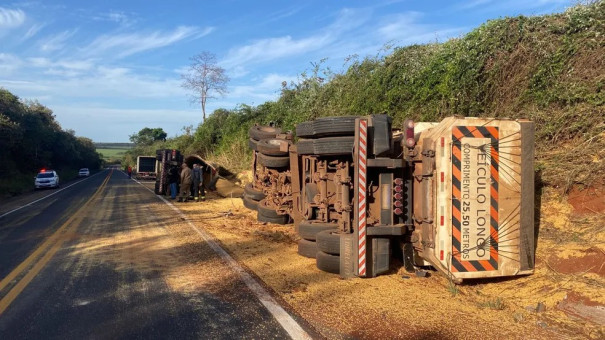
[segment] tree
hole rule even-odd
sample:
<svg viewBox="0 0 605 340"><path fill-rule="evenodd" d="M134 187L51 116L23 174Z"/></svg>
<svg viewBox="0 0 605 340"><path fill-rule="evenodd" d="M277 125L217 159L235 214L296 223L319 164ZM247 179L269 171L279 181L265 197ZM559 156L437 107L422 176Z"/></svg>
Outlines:
<svg viewBox="0 0 605 340"><path fill-rule="evenodd" d="M201 104L203 118L204 122L206 118L206 103L207 99L215 99L217 94L222 96L227 93L227 83L230 81L224 69L217 65L216 60L216 56L210 52L204 51L190 58L191 62L190 66L186 73L181 75L183 81L181 86L193 92L192 98L192 102Z"/></svg>
<svg viewBox="0 0 605 340"><path fill-rule="evenodd" d="M155 128L153 129L146 127L142 129L136 134L130 135L130 141L138 145L150 145L157 141L166 141L167 133L161 128Z"/></svg>

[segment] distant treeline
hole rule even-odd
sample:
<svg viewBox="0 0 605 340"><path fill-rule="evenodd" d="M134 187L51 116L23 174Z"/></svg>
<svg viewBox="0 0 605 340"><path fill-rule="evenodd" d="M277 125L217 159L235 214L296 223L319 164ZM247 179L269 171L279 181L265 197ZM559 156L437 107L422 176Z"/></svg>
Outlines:
<svg viewBox="0 0 605 340"><path fill-rule="evenodd" d="M183 135L155 145L141 152L153 152L152 148L167 146L181 149L188 153L197 153L234 170L249 168L250 154L247 147L248 129L254 123L266 124L272 121L285 130L294 130L297 123L323 116L362 115L386 113L394 118L394 125L400 127L407 117L422 121L438 121L448 115L524 118L532 119L536 124L537 169L541 174L541 179L549 184L567 189L574 184L589 184L605 172L605 58L605 0L585 5L578 5L558 14L529 17L522 16L489 21L462 37L439 43L390 48L389 54L381 54L361 60L354 56L347 59L348 67L344 72L336 73L319 63L311 70L302 74L296 83L282 85L280 98L254 107L244 105L232 110L218 109L195 129L187 129Z"/></svg>
<svg viewBox="0 0 605 340"><path fill-rule="evenodd" d="M98 149L130 149L134 147L136 145L133 143L105 143L101 142L99 143L94 143L95 147Z"/></svg>
<svg viewBox="0 0 605 340"><path fill-rule="evenodd" d="M0 88L0 161L0 196L13 195L27 189L33 188L33 176L42 168L55 169L64 180L75 175L79 168L86 167L93 169L98 169L102 162L95 149L94 143L88 138L75 136L74 130L63 130L50 109L35 101L23 101L8 91Z"/></svg>

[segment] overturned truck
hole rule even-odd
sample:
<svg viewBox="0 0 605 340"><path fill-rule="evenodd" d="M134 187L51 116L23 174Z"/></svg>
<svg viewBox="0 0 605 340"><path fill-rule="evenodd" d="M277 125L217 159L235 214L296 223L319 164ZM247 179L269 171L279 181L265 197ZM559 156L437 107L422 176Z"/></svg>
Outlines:
<svg viewBox="0 0 605 340"><path fill-rule="evenodd" d="M408 270L430 266L444 273L457 283L467 279L521 275L533 273L535 248L534 231L534 186L533 171L534 127L531 121L517 120L449 117L438 123L417 123L406 121L402 129L392 129L391 118L383 114L361 117L326 117L296 125L297 144L292 142L292 137L277 133L256 139L253 164L254 180L247 188L244 199L248 207L259 210L259 216L284 216L279 222L293 221L301 239L298 245L299 255L316 258L318 269L346 276L373 277L392 269L393 259L399 259ZM271 144L280 156L267 156L264 144ZM250 204L250 194L257 198L255 206Z"/></svg>
<svg viewBox="0 0 605 340"><path fill-rule="evenodd" d="M216 190L215 186L218 179L219 178L218 171L215 167L200 156L195 154L184 156L179 150L173 149L158 149L156 152L157 174L154 193L158 195L167 195L169 190L168 176L168 172L171 167L175 167L180 174L181 168L181 164L186 163L189 168L193 168L193 165L196 164L200 166L202 170L202 174L203 184L206 190Z"/></svg>

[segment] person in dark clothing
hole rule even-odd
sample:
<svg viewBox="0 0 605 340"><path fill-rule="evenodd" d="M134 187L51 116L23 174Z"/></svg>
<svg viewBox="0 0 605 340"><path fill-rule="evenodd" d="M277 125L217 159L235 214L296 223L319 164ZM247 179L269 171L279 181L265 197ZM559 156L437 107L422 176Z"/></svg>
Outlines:
<svg viewBox="0 0 605 340"><path fill-rule="evenodd" d="M203 200L205 199L205 195L203 189L203 171L201 166L197 164L193 164L193 172L192 176L193 182L193 192L194 200L197 201L200 199ZM201 190L201 196L200 193L200 188Z"/></svg>
<svg viewBox="0 0 605 340"><path fill-rule="evenodd" d="M170 191L171 199L176 199L177 191L177 186L179 179L179 174L176 165L172 165L168 171L167 179L170 187Z"/></svg>

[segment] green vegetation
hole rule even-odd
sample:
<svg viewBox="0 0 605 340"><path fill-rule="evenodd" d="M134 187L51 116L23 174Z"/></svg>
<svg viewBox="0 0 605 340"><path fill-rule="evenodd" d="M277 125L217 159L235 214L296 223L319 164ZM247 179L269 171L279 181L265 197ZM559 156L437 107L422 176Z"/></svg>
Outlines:
<svg viewBox="0 0 605 340"><path fill-rule="evenodd" d="M96 151L101 155L103 159L106 163L111 164L119 163L123 158L126 154L127 151L131 149L130 147L119 149L121 148L97 148Z"/></svg>
<svg viewBox="0 0 605 340"><path fill-rule="evenodd" d="M99 168L102 162L95 150L93 142L87 138L75 136L73 131L66 131L62 129L56 120L51 110L36 101L22 101L8 91L0 88L0 160L0 195L5 196L15 195L21 192L32 189L34 176L41 168L56 169L64 181L76 176L79 168L86 167L93 169Z"/></svg>
<svg viewBox="0 0 605 340"><path fill-rule="evenodd" d="M463 37L445 42L394 48L387 53L359 60L355 56L348 59L348 70L338 74L318 63L308 72L302 74L297 83L283 85L279 99L253 107L244 105L232 110L218 109L193 131L189 127L181 137L155 144L151 147L176 147L188 153L198 153L235 171L248 168L250 155L247 149L247 130L253 124L274 121L285 130L294 129L296 123L322 116L359 115L386 113L393 117L395 126L401 125L407 117L423 121L437 121L449 115L526 118L536 122L537 168L544 183L567 190L574 184L590 184L605 172L605 59L605 2L600 1L573 7L562 13L544 16L504 18L488 21Z"/></svg>
<svg viewBox="0 0 605 340"><path fill-rule="evenodd" d="M128 151L132 149L136 145L133 143L95 143L96 150L101 156L105 163L110 164L114 164L121 163L125 156Z"/></svg>
<svg viewBox="0 0 605 340"><path fill-rule="evenodd" d="M152 129L146 127L142 129L137 133L130 136L130 141L135 144L142 145L150 145L157 141L165 141L167 136L167 132L164 132L162 128L156 128Z"/></svg>

